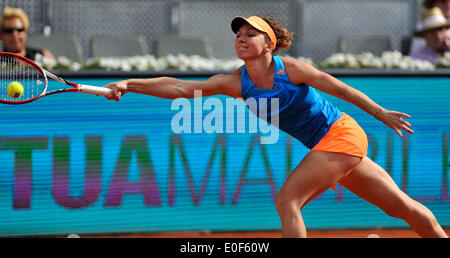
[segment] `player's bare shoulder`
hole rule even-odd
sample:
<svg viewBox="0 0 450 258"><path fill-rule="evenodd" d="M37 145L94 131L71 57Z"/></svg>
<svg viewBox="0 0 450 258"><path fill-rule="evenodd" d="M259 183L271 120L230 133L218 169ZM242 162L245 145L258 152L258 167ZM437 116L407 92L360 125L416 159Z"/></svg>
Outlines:
<svg viewBox="0 0 450 258"><path fill-rule="evenodd" d="M314 67L307 63L303 62L299 60L288 57L281 57L285 67L287 75L293 84L300 84L305 82L306 77L308 77L309 73L314 70L316 70Z"/></svg>
<svg viewBox="0 0 450 258"><path fill-rule="evenodd" d="M284 64L287 71L288 72L290 71L295 73L296 72L300 72L302 71L310 65L306 63L296 59L289 57L280 57L282 60Z"/></svg>

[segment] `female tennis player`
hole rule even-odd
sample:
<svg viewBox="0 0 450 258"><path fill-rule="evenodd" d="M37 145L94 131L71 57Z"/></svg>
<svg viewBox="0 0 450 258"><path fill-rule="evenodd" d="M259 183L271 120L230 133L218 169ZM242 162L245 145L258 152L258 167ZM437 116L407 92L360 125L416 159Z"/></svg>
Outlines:
<svg viewBox="0 0 450 258"><path fill-rule="evenodd" d="M112 95L108 99L120 100L121 96L130 92L171 99L180 98L194 98L194 90L202 90L202 96L223 95L245 99L252 98L279 98L279 128L296 138L311 150L291 173L280 190L276 200L276 208L281 219L282 237L306 237L307 233L300 211L311 200L338 182L357 195L380 208L390 216L403 219L422 237L448 237L431 211L402 192L386 171L367 157L367 136L356 121L320 96L315 89L340 98L357 106L391 128L402 138L402 130L412 134L411 125L402 118L411 118L408 114L385 109L377 104L364 94L329 75L316 69L312 66L297 60L275 55L278 50L289 48L293 34L281 26L279 22L267 17L252 16L248 18L236 17L232 20L231 27L236 36L234 45L237 56L244 61L244 65L231 74L217 74L204 81L188 81L167 77L147 79L133 79L116 82L104 86L112 89Z"/></svg>

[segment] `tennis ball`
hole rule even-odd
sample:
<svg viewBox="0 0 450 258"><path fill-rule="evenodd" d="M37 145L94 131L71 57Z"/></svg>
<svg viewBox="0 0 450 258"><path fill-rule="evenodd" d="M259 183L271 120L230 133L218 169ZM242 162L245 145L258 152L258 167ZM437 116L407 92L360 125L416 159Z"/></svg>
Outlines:
<svg viewBox="0 0 450 258"><path fill-rule="evenodd" d="M7 92L10 97L14 98L18 98L22 96L24 89L21 83L20 83L16 81L9 83L7 88Z"/></svg>

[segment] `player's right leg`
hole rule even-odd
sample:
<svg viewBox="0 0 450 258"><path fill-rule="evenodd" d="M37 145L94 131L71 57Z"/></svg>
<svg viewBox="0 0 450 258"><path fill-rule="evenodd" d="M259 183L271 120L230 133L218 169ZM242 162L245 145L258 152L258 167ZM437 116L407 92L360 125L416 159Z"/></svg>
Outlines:
<svg viewBox="0 0 450 258"><path fill-rule="evenodd" d="M365 157L348 175L338 182L346 188L360 197L382 209L387 215L405 220L421 237L448 237L430 210L418 202L414 200L402 191L399 188L390 176L384 169L367 157Z"/></svg>

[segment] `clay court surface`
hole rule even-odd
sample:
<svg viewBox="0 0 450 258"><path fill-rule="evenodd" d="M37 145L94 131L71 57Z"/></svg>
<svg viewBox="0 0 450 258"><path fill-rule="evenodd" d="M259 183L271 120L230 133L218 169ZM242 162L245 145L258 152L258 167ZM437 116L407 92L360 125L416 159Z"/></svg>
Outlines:
<svg viewBox="0 0 450 258"><path fill-rule="evenodd" d="M281 238L281 232L277 231L259 231L257 232L191 232L169 233L135 234L100 235L80 236L83 237L114 238ZM408 229L363 229L359 230L312 230L308 231L308 238L358 238L377 237L377 235L381 238L416 238L420 237L413 231ZM445 229L447 235L450 235L450 228Z"/></svg>

